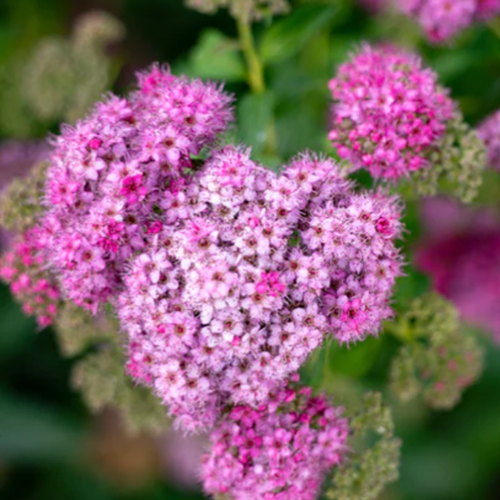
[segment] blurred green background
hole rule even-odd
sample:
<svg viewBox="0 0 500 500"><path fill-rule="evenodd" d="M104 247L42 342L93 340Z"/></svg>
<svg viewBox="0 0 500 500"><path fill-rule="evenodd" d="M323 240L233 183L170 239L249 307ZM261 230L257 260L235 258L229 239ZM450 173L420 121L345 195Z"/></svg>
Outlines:
<svg viewBox="0 0 500 500"><path fill-rule="evenodd" d="M349 51L364 40L392 40L420 50L460 103L467 119L473 124L500 106L500 40L492 27L481 26L468 31L450 46L435 48L426 45L411 22L389 16L372 18L353 0L308 1L296 2L290 16L254 26L265 64L267 91L259 96L251 94L245 81L245 68L235 40L235 23L224 11L209 17L187 9L180 0L0 0L0 77L7 81L12 68L26 60L40 41L47 36L69 36L78 16L96 8L112 13L125 24L126 35L122 42L106 48L113 62L113 91L123 92L132 84L134 72L154 61L171 64L174 71L205 78L227 80L227 87L238 96L236 139L252 146L257 157L272 167L307 147L331 154L326 138L329 99L327 82ZM112 412L97 416L89 415L78 393L71 389L69 377L73 360L63 359L51 329L38 332L34 321L24 316L3 285L0 289L0 499L5 500L29 500L194 499L203 497L194 489L188 490L176 476L175 462L181 461L179 447L167 461L164 442L149 436L127 437ZM466 392L462 402L451 412L432 412L420 403L395 406L397 432L404 440L400 481L390 487L383 497L389 500L465 500L500 499L500 348L483 337L487 350L486 370L480 382ZM349 350L339 348L329 354L327 361L328 378L337 386L354 384L367 389L383 389L387 379L388 360L395 349L392 338L367 341ZM57 120L48 119L26 129L0 128L0 139L33 139L58 130ZM400 287L399 297L410 296L429 285L410 268ZM415 207L410 205L407 212L409 235L406 246L410 262L413 246L421 231ZM16 119L5 103L12 89L5 85L0 86L0 111L6 124ZM262 132L273 121L276 133L272 145Z"/></svg>

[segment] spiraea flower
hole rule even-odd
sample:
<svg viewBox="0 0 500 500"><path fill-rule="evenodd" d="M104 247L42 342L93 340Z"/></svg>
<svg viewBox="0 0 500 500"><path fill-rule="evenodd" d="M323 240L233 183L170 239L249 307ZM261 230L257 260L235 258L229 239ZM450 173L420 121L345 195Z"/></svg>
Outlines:
<svg viewBox="0 0 500 500"><path fill-rule="evenodd" d="M47 270L47 264L45 260L44 245L45 240L42 229L36 226L19 235L13 242L9 250L0 259L0 278L10 285L11 291L14 296L22 305L23 311L28 315L36 317L38 325L42 328L48 326L53 322L57 312L58 303L60 299L60 292L57 285L53 280Z"/></svg>
<svg viewBox="0 0 500 500"><path fill-rule="evenodd" d="M64 126L62 134L54 139L55 148L47 174L46 193L47 212L45 226L50 236L48 253L53 268L59 277L65 295L79 305L94 311L120 288L120 275L128 258L144 248L147 237L155 231L156 215L164 212L162 205L167 192L173 197L185 181L188 171L192 166L191 155L197 155L213 143L232 118L231 99L218 86L176 77L167 70L155 66L139 76L139 89L125 99L111 96L96 105L92 113L74 127Z"/></svg>
<svg viewBox="0 0 500 500"><path fill-rule="evenodd" d="M407 176L412 172L429 166L426 155L446 131L446 122L452 118L454 106L446 91L438 87L436 74L428 69L424 69L418 57L388 48L373 48L365 45L351 60L340 67L336 76L329 85L334 100L332 129L329 137L341 157L349 159L356 166L366 168L377 178L394 180Z"/></svg>
<svg viewBox="0 0 500 500"><path fill-rule="evenodd" d="M495 213L486 209L472 209L464 207L445 199L426 200L422 208L423 218L428 234L418 249L416 262L419 268L430 275L435 289L451 301L458 309L464 321L480 327L492 333L496 338L500 340L500 314L498 306L500 299L500 222Z"/></svg>
<svg viewBox="0 0 500 500"><path fill-rule="evenodd" d="M493 168L500 171L500 111L497 111L485 119L478 128L479 137L483 140L487 147L488 165Z"/></svg>
<svg viewBox="0 0 500 500"><path fill-rule="evenodd" d="M479 184L477 172L483 167L480 155L482 144L477 145L464 124L446 90L437 85L437 75L430 69L424 68L419 57L390 47L375 48L365 45L346 63L341 66L329 85L333 97L332 124L329 136L340 157L351 161L355 168L365 168L377 179L394 182L411 178L417 184L416 191L435 192L441 176L445 178L459 196L470 197ZM418 184L424 184L420 190Z"/></svg>
<svg viewBox="0 0 500 500"><path fill-rule="evenodd" d="M124 278L125 286L117 301L119 318L129 337L129 372L141 382L151 386L177 419L177 424L188 431L212 425L226 404L245 404L257 407L266 402L271 392L284 382L329 335L341 342L354 342L378 333L381 321L391 315L389 301L396 276L400 274L401 261L394 244L401 231L398 200L378 194L356 194L335 163L308 155L299 156L280 176L253 163L246 151L229 147L217 154L177 193L168 192L160 205L165 209L165 224L155 235L149 248L133 260Z"/></svg>
<svg viewBox="0 0 500 500"><path fill-rule="evenodd" d="M341 462L346 450L345 446L349 428L347 420L342 417L342 409L330 405L324 396L313 396L310 388L305 387L298 389L289 388L278 392L267 405L257 409L239 405L227 413L210 435L211 449L203 458L202 475L205 491L215 496L235 500L267 499L272 500L315 500L327 473Z"/></svg>
<svg viewBox="0 0 500 500"><path fill-rule="evenodd" d="M431 42L436 43L443 42L451 38L474 23L480 21L485 21L494 17L500 12L500 0L396 0L396 5L409 16L416 19Z"/></svg>

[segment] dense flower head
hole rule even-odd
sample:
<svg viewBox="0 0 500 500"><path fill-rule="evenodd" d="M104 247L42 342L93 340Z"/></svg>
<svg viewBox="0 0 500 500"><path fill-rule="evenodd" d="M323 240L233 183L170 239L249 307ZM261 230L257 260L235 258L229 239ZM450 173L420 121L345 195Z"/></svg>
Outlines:
<svg viewBox="0 0 500 500"><path fill-rule="evenodd" d="M313 396L309 387L298 389L288 388L277 393L267 405L254 409L247 406L237 406L228 413L210 435L211 451L203 457L202 474L205 492L233 500L252 500L256 499L277 500L316 500L325 476L332 467L339 464L346 451L346 441L349 429L347 420L341 417L342 409L330 405L324 396Z"/></svg>
<svg viewBox="0 0 500 500"><path fill-rule="evenodd" d="M38 325L43 328L51 324L56 316L60 293L58 288L48 273L45 259L43 230L35 226L20 235L13 241L9 250L0 258L0 278L10 285L11 291L16 299L22 304L23 311L28 315L36 317Z"/></svg>
<svg viewBox="0 0 500 500"><path fill-rule="evenodd" d="M435 43L439 43L447 40L477 21L485 21L494 17L500 12L500 0L396 0L396 4L408 15L417 19L429 40Z"/></svg>
<svg viewBox="0 0 500 500"><path fill-rule="evenodd" d="M429 235L417 251L417 265L432 278L435 289L454 303L465 321L482 327L491 332L500 340L500 312L498 306L500 299L500 223L495 215L486 210L472 210L459 206L448 200L428 200L425 204L424 220L429 230ZM436 226L436 231L430 231Z"/></svg>
<svg viewBox="0 0 500 500"><path fill-rule="evenodd" d="M478 128L479 137L483 140L487 147L488 161L489 166L500 171L500 110L487 117Z"/></svg>
<svg viewBox="0 0 500 500"><path fill-rule="evenodd" d="M61 135L54 139L55 148L47 174L46 201L48 208L46 228L51 237L49 244L49 254L65 294L76 303L94 311L120 287L120 273L126 260L134 253L144 248L146 239L154 230L154 215L163 211L160 205L166 192L175 193L184 183L192 164L191 155L197 155L213 143L232 117L231 98L217 86L174 76L167 70L155 66L148 71L139 75L139 89L126 98L111 96L96 105L92 113L73 127L65 126Z"/></svg>
<svg viewBox="0 0 500 500"><path fill-rule="evenodd" d="M407 177L414 171L429 168L428 157L446 131L446 124L453 117L454 105L447 92L437 85L437 76L432 70L423 68L419 57L389 47L375 48L366 45L352 56L351 60L341 66L329 85L334 101L332 112L332 129L328 136L341 157L350 160L356 167L368 169L375 178L394 180Z"/></svg>
<svg viewBox="0 0 500 500"><path fill-rule="evenodd" d="M378 333L381 321L392 315L389 302L395 277L400 274L400 259L394 243L401 231L398 200L378 194L356 194L334 162L306 154L298 157L280 176L252 162L247 151L228 146L218 153L177 192L167 192L160 204L165 210L161 226L153 237L147 250L132 261L124 278L125 286L117 301L119 318L129 337L129 371L137 379L151 386L177 419L177 424L187 430L210 426L226 404L247 404L255 407L266 402L270 393L300 367L310 353L320 345L328 333L341 342L354 342Z"/></svg>

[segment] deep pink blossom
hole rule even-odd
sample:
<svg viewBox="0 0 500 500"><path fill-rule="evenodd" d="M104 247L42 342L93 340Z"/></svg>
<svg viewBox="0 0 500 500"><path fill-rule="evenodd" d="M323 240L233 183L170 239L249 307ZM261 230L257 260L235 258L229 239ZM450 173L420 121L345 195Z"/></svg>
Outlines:
<svg viewBox="0 0 500 500"><path fill-rule="evenodd" d="M452 118L454 106L447 92L437 85L437 76L432 70L423 68L419 57L390 48L375 48L365 45L360 51L352 56L351 60L340 67L335 78L331 80L329 86L333 96L332 121L329 137L341 158L349 159L357 168L366 168L374 177L394 181L408 176L414 171L429 167L428 156L446 131L446 122Z"/></svg>
<svg viewBox="0 0 500 500"><path fill-rule="evenodd" d="M451 38L461 31L478 21L486 21L496 16L500 11L500 0L396 0L396 5L404 12L408 15L416 19L430 40L435 43L439 43L447 40Z"/></svg>
<svg viewBox="0 0 500 500"><path fill-rule="evenodd" d="M44 245L45 240L42 228L34 227L14 239L9 250L0 259L0 278L10 285L11 290L14 296L22 305L23 310L27 315L36 317L38 325L43 328L51 324L55 318L60 297L60 293L57 285L47 271L47 264L45 260Z"/></svg>
<svg viewBox="0 0 500 500"><path fill-rule="evenodd" d="M205 491L213 496L226 495L233 500L252 500L256 499L277 500L316 500L324 479L329 470L340 463L347 450L346 443L348 432L347 420L341 417L342 409L331 406L323 396L313 397L309 389L298 391L283 390L272 396L270 404L258 409L242 406L236 407L222 419L210 435L211 449L203 458L202 475Z"/></svg>

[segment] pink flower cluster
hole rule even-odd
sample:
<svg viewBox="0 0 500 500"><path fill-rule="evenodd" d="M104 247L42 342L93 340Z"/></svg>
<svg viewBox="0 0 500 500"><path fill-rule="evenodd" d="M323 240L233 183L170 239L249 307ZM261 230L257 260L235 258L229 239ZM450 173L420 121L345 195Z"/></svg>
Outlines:
<svg viewBox="0 0 500 500"><path fill-rule="evenodd" d="M332 129L328 135L340 157L350 160L356 168L367 168L375 178L397 180L429 165L427 157L446 130L447 121L453 117L454 105L446 91L437 86L437 76L432 70L422 68L421 61L417 56L400 52L388 47L375 48L365 45L351 60L340 67L336 77L329 82L334 102L332 110Z"/></svg>
<svg viewBox="0 0 500 500"><path fill-rule="evenodd" d="M397 0L396 3L406 14L417 19L417 20L431 42L438 43L445 41L451 38L461 31L478 21L485 21L492 18L500 13L500 0Z"/></svg>
<svg viewBox="0 0 500 500"><path fill-rule="evenodd" d="M51 324L55 318L60 297L59 289L51 279L46 269L44 252L44 238L40 228L34 227L12 241L10 250L3 255L0 260L0 278L10 285L11 291L18 301L22 304L23 310L27 315L35 316L40 327L45 327Z"/></svg>
<svg viewBox="0 0 500 500"><path fill-rule="evenodd" d="M193 165L191 157L202 153L205 147L211 146L232 118L231 98L216 86L173 76L169 71L155 67L139 76L139 89L126 99L111 96L104 102L98 103L92 113L73 128L64 127L62 135L54 139L55 149L47 175L46 200L48 211L45 222L46 229L51 236L49 243L49 257L66 295L77 304L94 311L121 287L121 272L126 261L136 252L144 249L146 240L160 228L155 216L165 211L164 192L177 193Z"/></svg>
<svg viewBox="0 0 500 500"><path fill-rule="evenodd" d="M202 475L206 492L215 496L221 495L236 500L313 500L317 497L326 474L332 466L339 464L346 450L346 440L348 433L347 420L341 417L341 409L330 406L324 397L312 397L310 388L303 388L297 391L291 388L278 392L267 406L255 409L245 406L237 406L227 414L210 436L212 445L211 450L203 459Z"/></svg>
<svg viewBox="0 0 500 500"><path fill-rule="evenodd" d="M132 375L152 388L177 418L177 424L187 431L212 426L226 404L245 404L256 407L267 402L271 393L289 377L323 341L327 333L343 343L361 340L368 334L376 335L382 321L391 315L389 301L395 278L400 274L401 261L394 243L401 231L399 205L395 199L376 194L357 194L342 176L335 163L306 154L297 158L280 176L253 163L246 151L228 147L213 156L180 190L164 192L162 226L146 251L134 258L124 278L125 286L117 301L119 318L130 339L128 368Z"/></svg>
<svg viewBox="0 0 500 500"><path fill-rule="evenodd" d="M417 265L432 277L435 289L455 304L465 321L478 325L494 333L496 338L500 340L500 243L500 222L491 213L473 211L469 208L465 208L446 200L427 200L424 205L424 219L428 228L437 227L417 253Z"/></svg>
<svg viewBox="0 0 500 500"><path fill-rule="evenodd" d="M486 145L488 153L488 163L490 167L500 171L500 109L485 119L478 129L478 133L480 137Z"/></svg>

